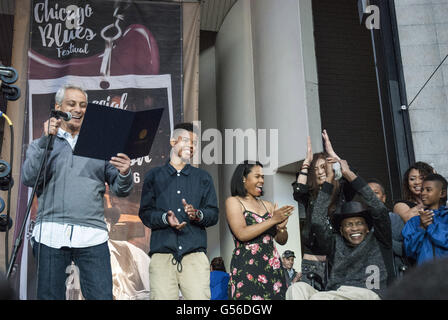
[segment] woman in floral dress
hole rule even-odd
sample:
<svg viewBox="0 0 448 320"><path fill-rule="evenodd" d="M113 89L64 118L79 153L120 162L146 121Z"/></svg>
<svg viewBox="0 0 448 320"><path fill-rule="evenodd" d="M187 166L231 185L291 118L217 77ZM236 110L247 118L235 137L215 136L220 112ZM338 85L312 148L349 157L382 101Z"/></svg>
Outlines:
<svg viewBox="0 0 448 320"><path fill-rule="evenodd" d="M274 244L274 239L281 245L285 244L288 238L286 226L288 219L294 208L293 206L285 206L278 208L270 202L259 199L263 192L264 178L262 166L259 162L252 162L246 161L236 168L231 181L231 196L226 201L226 215L229 226L234 237L235 245L230 267L231 277L229 283L229 298L237 300L259 300L284 299L286 290L285 280L279 254Z"/></svg>

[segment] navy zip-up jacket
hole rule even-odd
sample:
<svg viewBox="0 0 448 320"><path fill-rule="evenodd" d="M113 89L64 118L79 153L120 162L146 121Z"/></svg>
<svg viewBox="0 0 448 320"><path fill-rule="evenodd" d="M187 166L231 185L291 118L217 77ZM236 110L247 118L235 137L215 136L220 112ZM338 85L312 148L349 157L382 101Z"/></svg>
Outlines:
<svg viewBox="0 0 448 320"><path fill-rule="evenodd" d="M217 200L212 178L206 171L187 165L179 172L167 162L164 166L153 168L145 176L141 197L139 216L143 223L151 229L150 248L149 256L155 253L171 253L179 263L185 254L195 252L206 252L207 246L207 239L206 228L215 225L218 221L219 213L217 205ZM190 221L184 210L182 199L195 208L201 211L203 216L200 221ZM186 226L180 230L170 227L166 220L166 214L169 210L173 211L180 223L187 222Z"/></svg>

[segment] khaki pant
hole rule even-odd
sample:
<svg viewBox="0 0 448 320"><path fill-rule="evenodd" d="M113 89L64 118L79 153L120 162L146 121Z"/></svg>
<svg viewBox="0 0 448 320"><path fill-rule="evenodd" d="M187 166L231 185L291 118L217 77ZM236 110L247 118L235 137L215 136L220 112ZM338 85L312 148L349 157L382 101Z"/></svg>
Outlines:
<svg viewBox="0 0 448 320"><path fill-rule="evenodd" d="M296 282L287 289L286 296L286 300L380 300L379 296L374 292L365 288L361 288L352 286L340 286L337 290L329 291L318 291L308 284L304 282Z"/></svg>
<svg viewBox="0 0 448 320"><path fill-rule="evenodd" d="M210 290L210 265L207 256L202 252L196 252L185 255L181 261L182 267L181 273L178 270L178 265L172 265L173 254L152 254L149 267L150 287L150 300L179 300L179 289L181 292L184 300L209 300L211 295Z"/></svg>

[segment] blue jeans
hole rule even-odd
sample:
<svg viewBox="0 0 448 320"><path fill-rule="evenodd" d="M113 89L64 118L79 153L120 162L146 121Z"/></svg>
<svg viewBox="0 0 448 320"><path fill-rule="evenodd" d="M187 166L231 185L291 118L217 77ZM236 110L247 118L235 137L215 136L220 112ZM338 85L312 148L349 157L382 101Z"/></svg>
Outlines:
<svg viewBox="0 0 448 320"><path fill-rule="evenodd" d="M66 296L66 281L68 274L66 274L66 269L73 261L79 269L81 291L85 299L90 300L112 300L112 275L110 259L110 254L107 242L95 246L84 248L72 248L64 247L60 249L55 249L35 242L33 248L33 252L36 259L38 259L37 299L42 300L65 300Z"/></svg>

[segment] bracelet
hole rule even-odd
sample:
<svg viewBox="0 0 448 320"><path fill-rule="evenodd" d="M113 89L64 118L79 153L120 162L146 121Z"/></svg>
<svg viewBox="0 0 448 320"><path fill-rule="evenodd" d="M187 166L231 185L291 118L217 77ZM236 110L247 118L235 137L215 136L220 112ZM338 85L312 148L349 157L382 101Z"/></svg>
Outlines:
<svg viewBox="0 0 448 320"><path fill-rule="evenodd" d="M304 164L306 165L302 165L301 169L309 169L310 167L310 165Z"/></svg>
<svg viewBox="0 0 448 320"><path fill-rule="evenodd" d="M300 171L299 175L303 175L308 176L308 173L306 172Z"/></svg>

